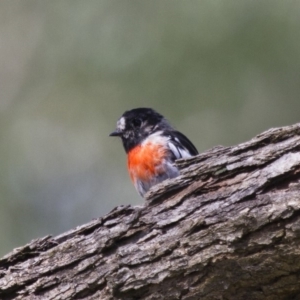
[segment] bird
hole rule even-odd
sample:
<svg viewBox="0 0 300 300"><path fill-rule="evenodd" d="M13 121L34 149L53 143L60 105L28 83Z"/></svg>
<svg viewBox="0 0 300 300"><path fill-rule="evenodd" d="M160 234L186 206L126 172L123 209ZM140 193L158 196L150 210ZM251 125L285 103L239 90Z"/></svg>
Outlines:
<svg viewBox="0 0 300 300"><path fill-rule="evenodd" d="M197 155L198 151L191 141L183 134L173 128L163 115L151 108L136 108L124 112L122 116L118 119L116 129L108 136L120 137L122 141L124 149L127 155L127 166L130 177L138 193L143 197L151 187L167 179L179 176L179 170L175 163L176 159L187 158Z"/></svg>

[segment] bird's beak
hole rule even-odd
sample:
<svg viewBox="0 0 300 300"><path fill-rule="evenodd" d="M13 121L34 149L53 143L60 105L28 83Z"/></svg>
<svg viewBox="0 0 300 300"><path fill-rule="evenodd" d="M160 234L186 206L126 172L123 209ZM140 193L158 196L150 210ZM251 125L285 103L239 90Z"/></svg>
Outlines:
<svg viewBox="0 0 300 300"><path fill-rule="evenodd" d="M116 129L116 130L109 134L109 136L121 136L122 134L122 132L120 130Z"/></svg>

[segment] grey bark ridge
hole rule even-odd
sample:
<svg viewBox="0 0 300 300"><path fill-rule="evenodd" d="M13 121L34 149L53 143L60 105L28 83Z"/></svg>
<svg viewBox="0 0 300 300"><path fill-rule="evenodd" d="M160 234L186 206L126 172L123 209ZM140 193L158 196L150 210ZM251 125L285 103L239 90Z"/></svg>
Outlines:
<svg viewBox="0 0 300 300"><path fill-rule="evenodd" d="M81 299L216 299L221 300L230 299L300 299L300 124L269 130L244 143L231 147L216 147L191 159L177 161L182 175L156 186L148 192L145 205L140 207L124 206L117 207L105 216L55 237L46 236L14 250L0 260L0 300Z"/></svg>

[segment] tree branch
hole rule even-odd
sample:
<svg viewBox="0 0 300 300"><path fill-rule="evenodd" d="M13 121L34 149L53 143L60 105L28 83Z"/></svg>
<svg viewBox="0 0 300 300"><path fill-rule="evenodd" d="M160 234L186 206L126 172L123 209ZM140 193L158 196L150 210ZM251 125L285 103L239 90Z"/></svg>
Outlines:
<svg viewBox="0 0 300 300"><path fill-rule="evenodd" d="M145 205L141 207L119 206L107 215L59 236L39 239L13 251L0 260L0 300L23 299L207 299L297 299L300 291L300 123L292 126L269 130L247 142L233 147L217 147L188 160L177 161L183 175L156 186L148 193Z"/></svg>

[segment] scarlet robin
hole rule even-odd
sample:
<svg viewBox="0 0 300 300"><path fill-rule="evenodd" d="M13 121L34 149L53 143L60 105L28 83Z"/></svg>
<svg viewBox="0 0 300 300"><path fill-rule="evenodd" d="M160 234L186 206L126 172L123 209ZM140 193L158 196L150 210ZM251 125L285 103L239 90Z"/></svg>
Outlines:
<svg viewBox="0 0 300 300"><path fill-rule="evenodd" d="M125 112L117 122L117 127L115 131L110 134L110 136L117 136L121 138L127 157L127 164L130 177L133 182L135 187L139 194L143 197L151 187L168 178L173 178L179 175L179 171L177 167L174 163L177 159L190 157L198 154L198 151L191 141L182 133L174 129L162 115L150 108L137 108Z"/></svg>

